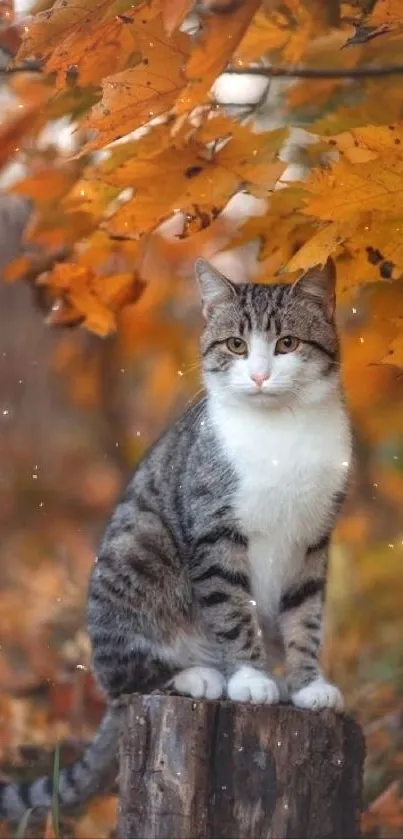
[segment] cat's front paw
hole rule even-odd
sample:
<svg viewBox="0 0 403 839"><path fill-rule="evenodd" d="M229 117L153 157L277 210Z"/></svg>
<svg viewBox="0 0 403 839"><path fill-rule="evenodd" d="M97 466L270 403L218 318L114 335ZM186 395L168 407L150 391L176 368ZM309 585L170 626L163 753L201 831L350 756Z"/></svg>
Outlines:
<svg viewBox="0 0 403 839"><path fill-rule="evenodd" d="M280 692L277 683L263 672L251 666L246 665L239 668L228 681L227 692L229 699L236 701L257 703L274 704L280 702Z"/></svg>
<svg viewBox="0 0 403 839"><path fill-rule="evenodd" d="M318 678L309 684L293 693L291 697L292 703L298 707L313 710L332 709L339 712L343 710L344 706L344 701L341 693L337 687L321 678Z"/></svg>
<svg viewBox="0 0 403 839"><path fill-rule="evenodd" d="M195 699L207 699L214 700L218 699L223 695L225 687L225 678L219 671L213 668L200 666L193 666L180 671L171 681L170 686L177 692L184 695L190 696Z"/></svg>

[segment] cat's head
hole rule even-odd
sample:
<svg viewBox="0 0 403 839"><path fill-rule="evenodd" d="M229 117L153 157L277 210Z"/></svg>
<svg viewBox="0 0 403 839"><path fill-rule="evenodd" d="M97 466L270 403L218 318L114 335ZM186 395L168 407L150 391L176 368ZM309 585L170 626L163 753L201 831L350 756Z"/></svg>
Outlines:
<svg viewBox="0 0 403 839"><path fill-rule="evenodd" d="M339 386L339 343L334 319L335 309L335 265L329 260L323 268L318 267L308 270L296 284L234 284L203 259L196 262L196 273L201 293L203 314L206 322L201 341L203 371L207 390L216 397L267 407L276 407L318 403Z"/></svg>

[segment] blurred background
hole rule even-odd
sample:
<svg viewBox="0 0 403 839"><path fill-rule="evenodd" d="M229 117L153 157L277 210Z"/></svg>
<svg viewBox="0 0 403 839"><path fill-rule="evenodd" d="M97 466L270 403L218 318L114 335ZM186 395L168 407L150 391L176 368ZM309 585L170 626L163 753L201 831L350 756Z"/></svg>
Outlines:
<svg viewBox="0 0 403 839"><path fill-rule="evenodd" d="M46 748L62 740L64 758L71 758L96 725L103 710L89 673L89 647L83 624L87 581L100 533L123 485L139 456L171 419L197 395L200 385L197 363L197 339L200 322L194 285L190 277L170 283L169 293L155 282L135 306L127 307L120 316L118 333L104 340L79 329L57 331L47 327L33 290L25 285L0 283L0 615L1 637L0 678L0 757L4 770L30 777L52 764ZM375 371L363 380L354 368L354 347L361 336L371 343L371 309L364 295L360 323L345 308L340 311L349 358L348 387L353 390L356 432L356 472L351 493L333 545L324 657L326 670L346 694L347 706L362 722L368 745L365 794L368 807L364 823L368 836L402 836L403 810L400 795L400 779L403 774L403 609L403 534L401 508L403 493L403 462L401 383ZM93 804L75 829L77 837L107 837L113 824L115 800L109 797Z"/></svg>
<svg viewBox="0 0 403 839"><path fill-rule="evenodd" d="M219 217L196 207L193 215L177 213L146 251L140 268L147 284L143 294L112 313L113 335L79 299L88 329L81 328L72 301L60 312L58 296L49 300L44 287L25 275L26 282L3 282L6 263L18 255L20 237L31 210L20 194L33 198L45 220L34 232L45 247L89 236L89 265L94 257L102 280L124 271L137 259L137 241L104 240L96 229L105 207L94 198L94 218L81 233L82 216L93 213L91 197L77 204L76 186L92 186L70 167L69 156L85 138L72 134L70 119L58 120L59 111L77 116L78 103L63 100L59 109L50 110L49 125L27 140L19 157L12 131L0 179L0 769L7 776L28 779L52 767L52 747L62 743L62 760L71 760L91 736L104 710L91 678L89 646L84 624L87 581L102 530L121 490L139 458L164 427L199 395L198 338L201 322L191 261L202 252L234 280L263 279L281 269L317 229L306 217L288 225L287 200L299 209L298 187L279 194L259 263L256 244L265 207L257 190L230 203ZM338 312L343 348L345 389L354 424L356 460L351 490L333 541L323 665L345 694L347 707L361 722L367 741L363 834L374 839L400 839L403 835L403 393L402 354L403 291L400 226L396 226L392 249L390 225L383 225L382 254L374 245L380 220L375 212L368 233L338 249ZM310 126L326 135L385 119L384 104L402 132L403 104L402 76L375 88L373 78L363 83L319 82L314 99L308 82L290 88L280 82L244 78L236 88L225 72L215 82L214 97L236 119L251 116L257 133L290 123ZM388 40L355 33L356 56L341 50L355 9L375 6L360 0L346 5L345 27L314 41L309 60L343 67L343 61L370 61L378 49L382 63L402 54L401 0L380 0L376 25L398 21L400 29ZM4 17L0 49L0 123L8 105L40 110L49 93L45 79L16 78L7 90L1 77L4 37L16 36ZM282 181L300 180L313 168L322 166L325 147L312 151L306 130L291 128L291 139L282 150ZM66 833L80 839L106 839L113 836L116 800L112 794L94 802ZM303 9L306 43L316 31L315 3L286 1L286 7ZM286 61L298 61L306 46L294 26ZM261 18L249 45L249 60L262 31ZM5 192L28 174L19 195ZM283 228L277 243L277 208L283 211ZM79 232L70 239L69 211ZM0 18L4 8L12 10L12 3L0 2ZM75 258L85 259L79 241ZM241 232L236 225L251 216ZM24 142L24 130L15 133Z"/></svg>

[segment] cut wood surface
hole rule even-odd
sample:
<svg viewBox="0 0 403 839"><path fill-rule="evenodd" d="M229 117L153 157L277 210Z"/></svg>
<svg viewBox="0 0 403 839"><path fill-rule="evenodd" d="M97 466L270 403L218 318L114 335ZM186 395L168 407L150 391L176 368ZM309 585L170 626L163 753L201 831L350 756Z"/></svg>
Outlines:
<svg viewBox="0 0 403 839"><path fill-rule="evenodd" d="M337 715L329 711L317 713L298 710L285 705L272 707L247 705L228 702L203 702L175 696L132 696L122 716L120 747L120 803L117 839L266 839L352 839L359 836L362 772L365 748L362 732L357 723L347 715Z"/></svg>

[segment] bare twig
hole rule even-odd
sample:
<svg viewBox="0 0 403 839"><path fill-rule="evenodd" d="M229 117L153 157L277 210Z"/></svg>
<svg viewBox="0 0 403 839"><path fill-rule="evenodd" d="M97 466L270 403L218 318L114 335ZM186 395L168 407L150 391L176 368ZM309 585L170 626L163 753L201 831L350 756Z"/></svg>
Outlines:
<svg viewBox="0 0 403 839"><path fill-rule="evenodd" d="M270 79L274 78L307 79L355 79L378 78L396 75L403 75L403 64L397 64L378 67L365 66L354 68L343 68L339 69L327 68L285 67L228 67L222 72L227 74L258 76ZM0 71L0 75L5 76L18 73L33 72L43 72L43 62L38 60L27 60L24 64L11 67Z"/></svg>
<svg viewBox="0 0 403 839"><path fill-rule="evenodd" d="M353 79L385 77L395 75L403 75L403 64L387 65L381 67L371 67L365 66L352 69L314 68L294 67L229 67L223 72L239 75L249 75L273 78L317 79L321 80L326 79Z"/></svg>
<svg viewBox="0 0 403 839"><path fill-rule="evenodd" d="M37 72L42 72L43 66L43 60L30 59L23 62L23 64L2 69L1 68L0 74L6 77L6 76L18 73Z"/></svg>

